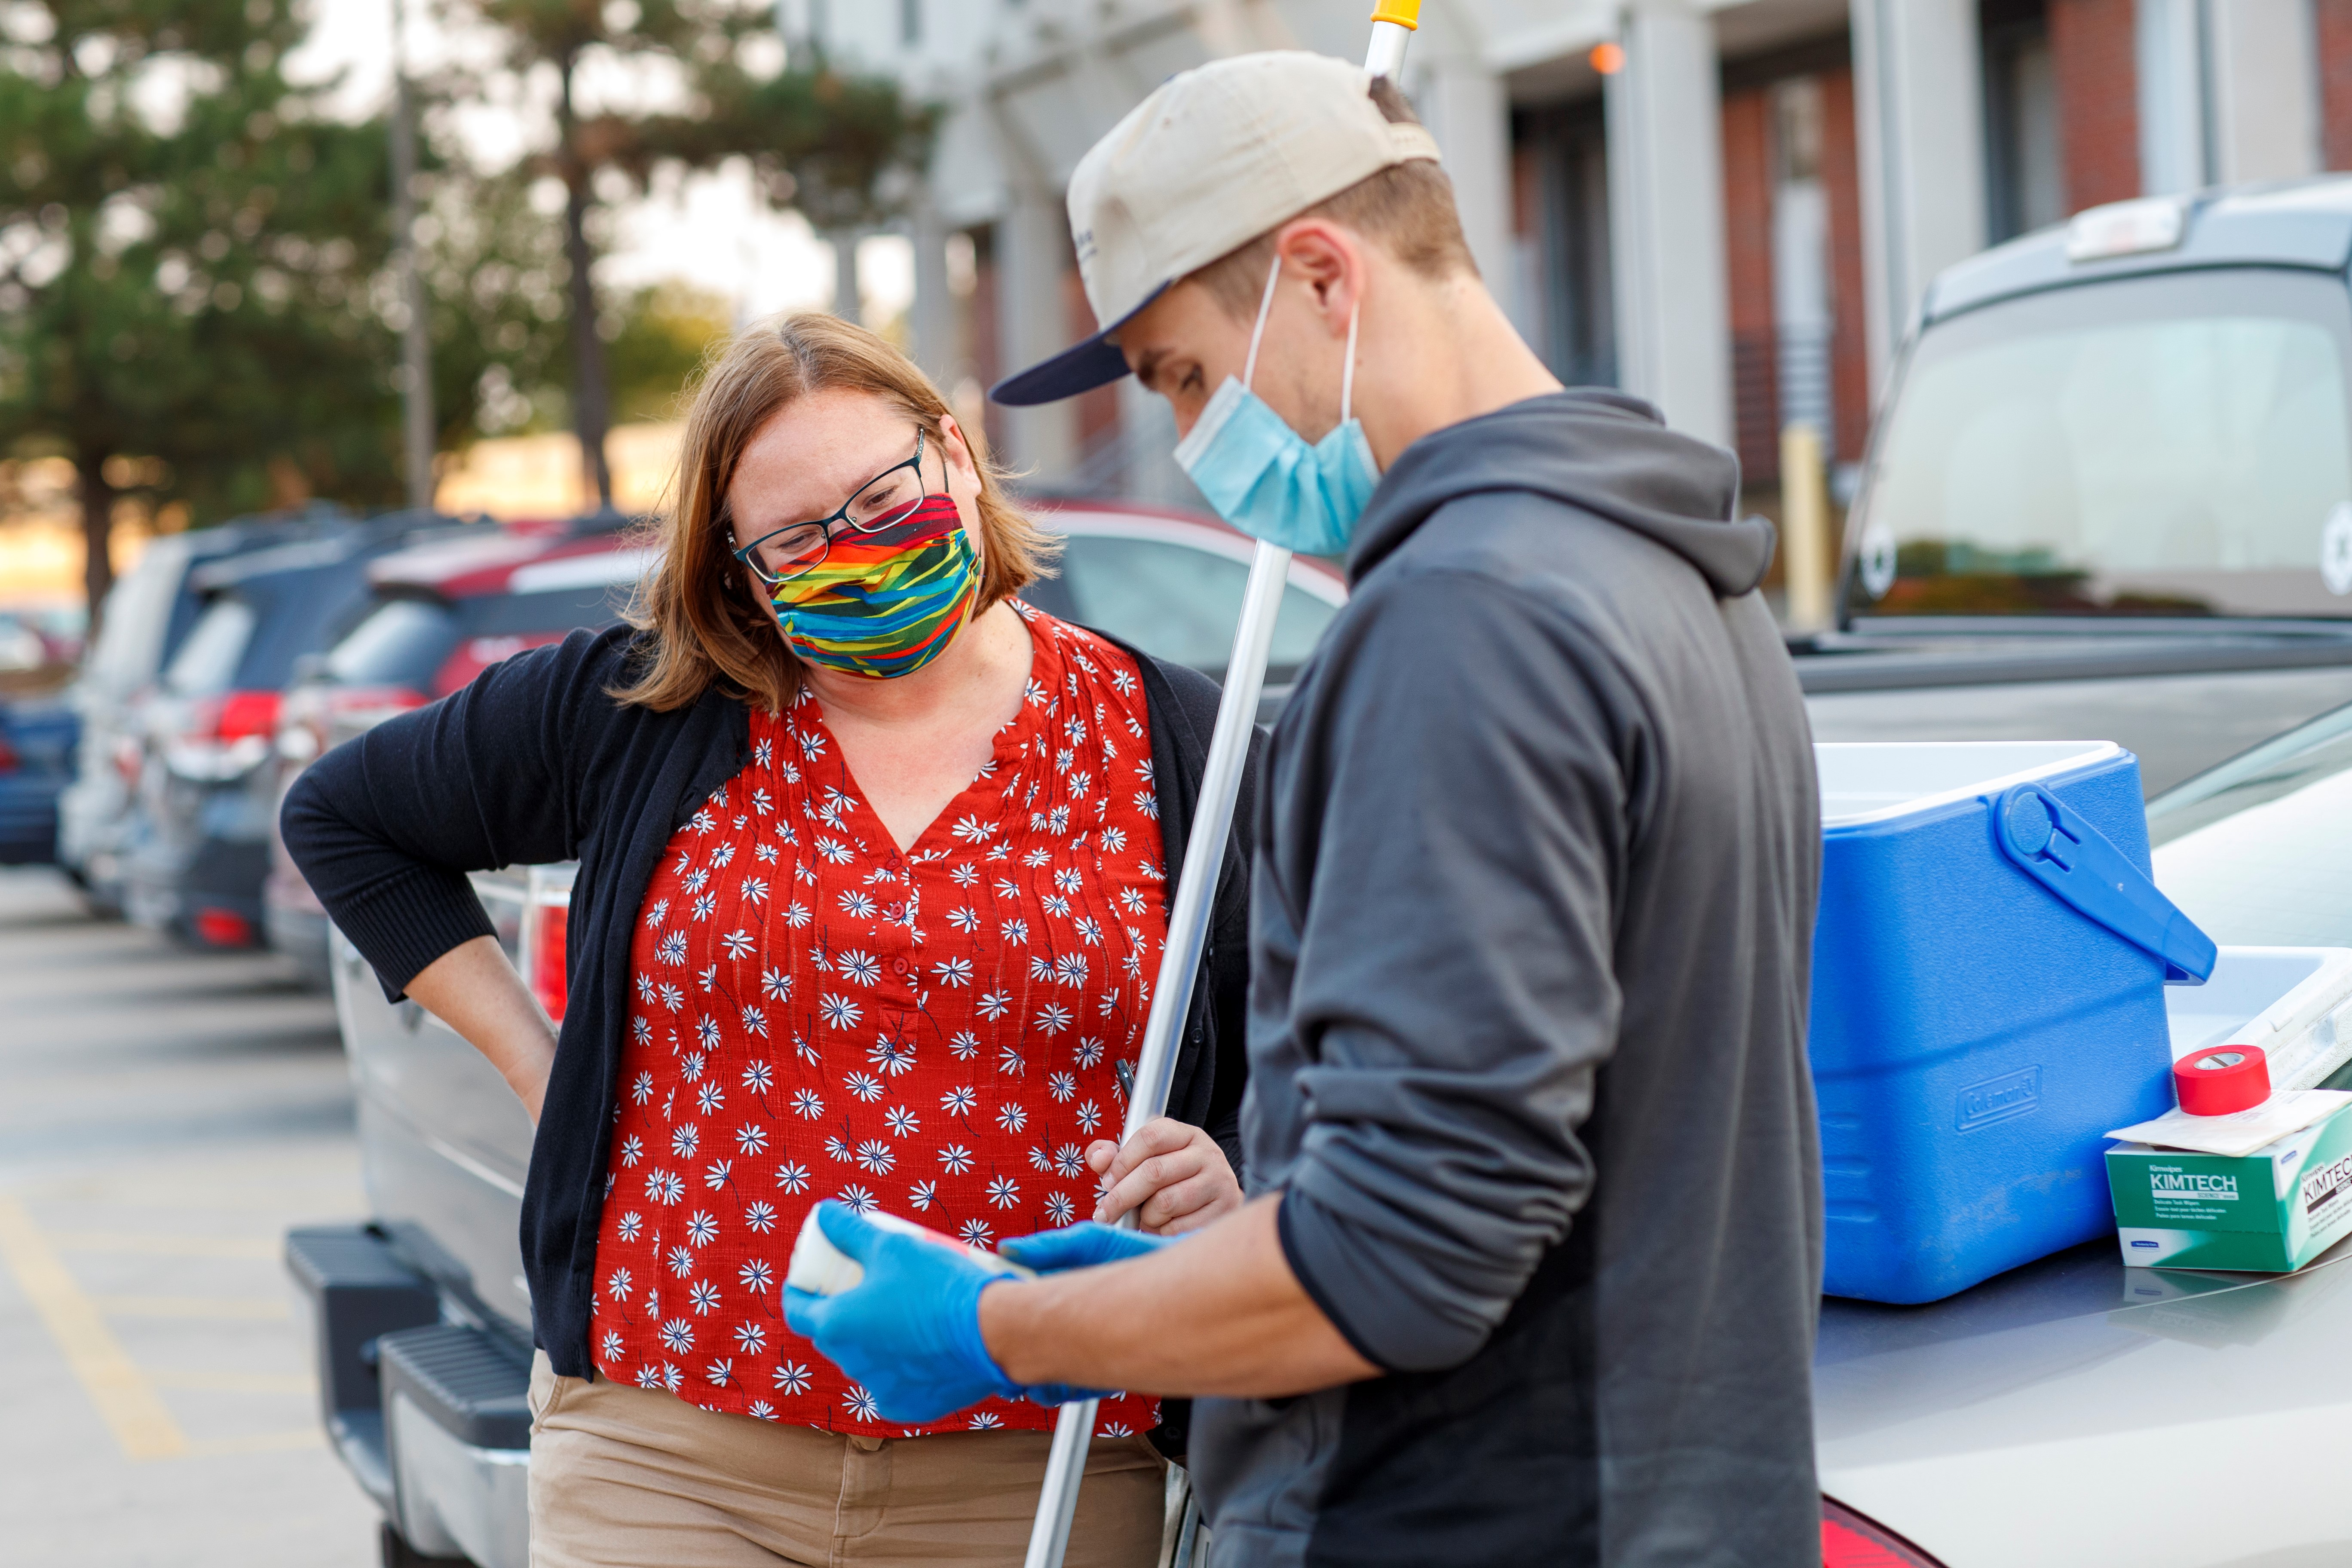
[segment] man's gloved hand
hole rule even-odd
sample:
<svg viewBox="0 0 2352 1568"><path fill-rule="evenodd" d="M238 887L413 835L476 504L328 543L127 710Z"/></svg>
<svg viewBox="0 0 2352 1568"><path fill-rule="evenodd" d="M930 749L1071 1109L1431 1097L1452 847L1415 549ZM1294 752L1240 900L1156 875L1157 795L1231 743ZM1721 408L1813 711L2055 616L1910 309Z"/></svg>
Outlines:
<svg viewBox="0 0 2352 1568"><path fill-rule="evenodd" d="M1005 1240L999 1248L1004 1257L1043 1274L1123 1261L1150 1254L1182 1239L1181 1236L1166 1237L1089 1222Z"/></svg>
<svg viewBox="0 0 2352 1568"><path fill-rule="evenodd" d="M818 1205L818 1222L827 1240L864 1267L864 1279L849 1291L827 1298L788 1287L784 1294L789 1325L873 1396L877 1412L888 1422L929 1423L992 1396L1020 1398L1028 1391L1008 1379L988 1353L977 1320L981 1290L1006 1277L987 1272L950 1247L878 1228L836 1200Z"/></svg>
<svg viewBox="0 0 2352 1568"><path fill-rule="evenodd" d="M1090 1222L1008 1239L997 1248L1003 1256L1043 1275L1142 1257L1180 1240ZM1094 1390L1062 1384L1045 1384L1025 1389L1025 1396L1034 1403L1052 1406L1087 1399L1117 1397L1118 1391Z"/></svg>

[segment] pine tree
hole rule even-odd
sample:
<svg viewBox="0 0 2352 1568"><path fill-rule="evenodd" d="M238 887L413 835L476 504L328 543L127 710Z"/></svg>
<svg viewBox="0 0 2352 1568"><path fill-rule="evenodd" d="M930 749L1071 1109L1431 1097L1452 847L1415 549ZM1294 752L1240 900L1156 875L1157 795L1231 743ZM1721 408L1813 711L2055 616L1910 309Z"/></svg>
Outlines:
<svg viewBox="0 0 2352 1568"><path fill-rule="evenodd" d="M295 0L45 0L0 12L0 443L14 451L60 451L75 463L88 555L86 583L94 614L111 579L108 543L115 501L125 491L184 503L198 521L311 492L375 501L397 491L394 453L385 438L395 415L372 282L384 258L387 179L382 127L336 122L319 112L316 92L289 85L280 62L304 34Z"/></svg>
<svg viewBox="0 0 2352 1568"><path fill-rule="evenodd" d="M565 195L562 238L569 274L571 400L574 429L599 499L609 504L612 480L604 450L613 395L593 281L600 175L614 173L643 192L659 164L709 168L734 156L747 156L772 201L800 206L821 231L880 221L895 211L893 197L926 157L937 116L907 101L890 79L835 72L821 58L796 63L792 70L762 75L743 65L747 42L773 38L773 7L762 0L476 0L479 15L506 35L505 69L518 76L544 69L555 83L554 146L535 166L562 181ZM586 106L580 92L583 67L599 58L666 72L686 92L686 108Z"/></svg>

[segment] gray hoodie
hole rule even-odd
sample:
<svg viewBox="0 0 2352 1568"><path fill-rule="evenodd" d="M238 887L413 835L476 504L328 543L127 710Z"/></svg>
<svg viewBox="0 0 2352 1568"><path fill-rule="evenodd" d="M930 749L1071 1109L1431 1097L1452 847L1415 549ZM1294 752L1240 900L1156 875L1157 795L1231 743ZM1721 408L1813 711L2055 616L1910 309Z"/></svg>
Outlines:
<svg viewBox="0 0 2352 1568"><path fill-rule="evenodd" d="M1578 390L1528 400L1417 441L1381 481L1348 560L1355 595L1327 634L1275 731L1260 809L1244 1149L1253 1191L1281 1190L1280 1237L1293 1271L1336 1327L1387 1376L1288 1400L1199 1402L1192 1458L1213 1521L1215 1566L1313 1564L1819 1564L1810 1400L1822 1212L1804 1026L1821 840L1808 725L1790 659L1756 589L1773 548L1769 526L1730 521L1738 469L1728 454L1666 430L1644 403Z"/></svg>

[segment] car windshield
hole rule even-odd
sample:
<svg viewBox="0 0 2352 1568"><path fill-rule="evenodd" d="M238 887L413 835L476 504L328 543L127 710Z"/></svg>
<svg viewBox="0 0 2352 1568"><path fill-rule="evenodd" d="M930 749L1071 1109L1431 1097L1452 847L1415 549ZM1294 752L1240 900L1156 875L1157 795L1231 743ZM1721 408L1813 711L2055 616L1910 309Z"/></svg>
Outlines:
<svg viewBox="0 0 2352 1568"><path fill-rule="evenodd" d="M2181 784L2153 800L2148 808L2157 883L2216 942L2234 945L2352 946L2352 705L2339 708Z"/></svg>
<svg viewBox="0 0 2352 1568"><path fill-rule="evenodd" d="M1975 310L1927 331L1913 352L1873 460L1846 604L1854 616L1978 615L2352 616L2352 422L2345 384L2352 355L2352 313L2341 277L2245 268L2133 279L2062 289Z"/></svg>
<svg viewBox="0 0 2352 1568"><path fill-rule="evenodd" d="M328 654L323 673L330 679L347 685L394 685L429 692L436 689L436 678L469 638L478 644L477 664L495 661L524 645L513 640L551 638L575 628L596 628L616 621L625 595L612 584L598 583L530 592L468 596L453 604L436 598L404 595L383 600ZM514 646L488 647L488 639L504 639Z"/></svg>
<svg viewBox="0 0 2352 1568"><path fill-rule="evenodd" d="M164 674L163 683L173 694L202 697L229 689L256 629L258 619L253 607L241 598L222 595L206 606Z"/></svg>
<svg viewBox="0 0 2352 1568"><path fill-rule="evenodd" d="M327 679L346 685L393 685L425 689L455 645L458 636L456 613L444 603L416 598L398 598L381 604L327 654L322 672Z"/></svg>

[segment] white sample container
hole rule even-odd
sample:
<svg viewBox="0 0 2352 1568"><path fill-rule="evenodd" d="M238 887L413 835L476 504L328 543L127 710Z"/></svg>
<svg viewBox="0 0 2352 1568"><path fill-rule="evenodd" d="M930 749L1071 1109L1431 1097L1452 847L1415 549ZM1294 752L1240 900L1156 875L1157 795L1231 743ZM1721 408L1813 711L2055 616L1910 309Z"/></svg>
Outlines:
<svg viewBox="0 0 2352 1568"><path fill-rule="evenodd" d="M793 1288L822 1296L836 1296L856 1288L864 1279L863 1266L838 1249L822 1232L816 1208L810 1208L797 1237L788 1267L786 1283ZM886 1213L871 1210L863 1217L877 1228L908 1236L954 1250L987 1271L1024 1279L1035 1279L1035 1273L986 1248L968 1244L951 1236Z"/></svg>
<svg viewBox="0 0 2352 1568"><path fill-rule="evenodd" d="M2266 1053L2273 1091L2314 1088L2352 1059L2352 948L2222 946L2211 976L2203 986L2165 989L2173 1059L2227 1044L2252 1044Z"/></svg>

